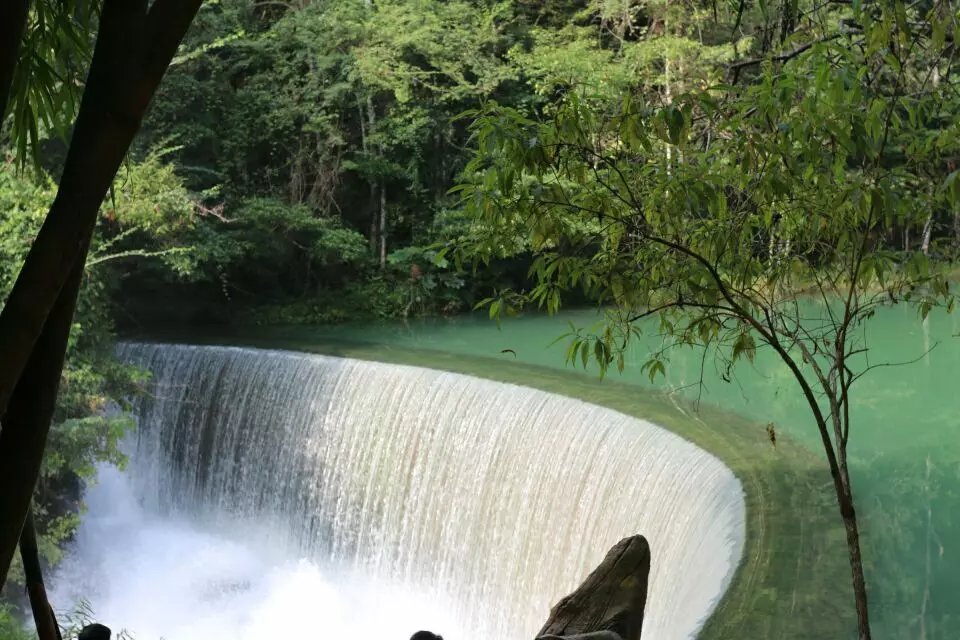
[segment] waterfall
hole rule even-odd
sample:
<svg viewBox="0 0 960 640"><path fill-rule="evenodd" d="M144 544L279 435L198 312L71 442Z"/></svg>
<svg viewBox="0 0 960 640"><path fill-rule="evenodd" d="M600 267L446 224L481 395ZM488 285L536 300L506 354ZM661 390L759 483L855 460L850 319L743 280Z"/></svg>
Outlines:
<svg viewBox="0 0 960 640"><path fill-rule="evenodd" d="M219 563L247 563L246 556L221 557L232 544L271 552L247 573L274 572L285 562L294 569L273 581L307 595L303 620L315 620L317 638L324 638L325 621L309 609L339 586L304 577L304 564L367 584L358 617L387 617L387 608L410 594L441 612L456 630L434 628L449 640L532 638L557 600L575 588L617 540L637 532L649 538L653 556L644 638L667 640L694 637L727 586L740 558L745 534L743 493L739 482L718 459L660 427L608 409L537 390L428 369L289 352L224 347L130 344L121 347L121 358L152 372L148 393L136 406L138 425L125 478L126 496L91 497L90 515L78 538L73 574L89 573L89 551L122 537L114 521L97 520L98 510L130 500L152 523L187 523L197 538L172 551L153 540L132 551L125 566L147 562L184 564L203 575ZM275 585L253 590L246 579L226 581L248 607L271 597ZM430 620L410 629L382 625L387 637L404 638ZM122 580L118 565L101 582ZM179 592L201 588L194 576ZM210 630L203 638L239 637ZM198 546L213 554L196 561ZM411 614L415 603L398 607Z"/></svg>

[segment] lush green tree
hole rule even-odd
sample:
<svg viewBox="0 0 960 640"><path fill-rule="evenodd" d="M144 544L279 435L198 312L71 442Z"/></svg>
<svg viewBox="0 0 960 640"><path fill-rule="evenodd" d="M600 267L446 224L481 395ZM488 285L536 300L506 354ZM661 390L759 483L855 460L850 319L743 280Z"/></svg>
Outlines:
<svg viewBox="0 0 960 640"><path fill-rule="evenodd" d="M302 256L273 244L278 253L251 255L249 260L279 264L281 283L266 290L255 266L204 271L217 288L192 296L208 304L214 292L224 307L250 309L261 319L326 319L370 313L374 308L362 304L330 314L309 312L346 299L338 289L370 287L370 296L403 288L411 295L376 307L377 315L462 308L482 282L465 280L455 305L446 287L415 291L403 262L456 231L444 227L456 202L446 193L465 165L469 132L459 114L489 100L538 113L549 113L557 99L576 86L581 98L597 106L619 104L624 93L643 95L652 103L667 104L675 94L721 81L724 63L749 50L758 38L746 27L761 20L752 10L736 25L733 13L718 21L711 6L657 1L551 3L549 8L514 2L475 1L361 2L337 0L303 3L256 3L249 0L226 0L201 11L187 39L187 52L178 57L146 122L141 153L155 146L178 145L172 157L191 190L207 194L205 206L234 221L250 200L266 199L288 206L291 219L301 220L302 205L314 216L364 234L379 272L367 261L355 261L331 275L328 286L299 286L307 278L327 283L326 270L308 267ZM242 248L219 236L224 220L208 215L198 248L210 241L210 255L230 251L239 267ZM499 272L505 279L522 282L525 258L519 258ZM135 277L143 289L172 290L145 273ZM444 275L457 283L455 270ZM407 304L418 296L424 304Z"/></svg>
<svg viewBox="0 0 960 640"><path fill-rule="evenodd" d="M202 267L226 274L234 281L241 281L255 289L260 300L281 300L315 290L320 287L330 287L338 270L352 269L366 257L366 241L360 233L343 227L337 218L316 216L306 205L291 205L279 200L267 198L250 198L239 202L230 219L224 221L207 237L196 244L197 257ZM265 264L272 264L272 268L264 269Z"/></svg>
<svg viewBox="0 0 960 640"><path fill-rule="evenodd" d="M549 120L536 120L515 109L492 106L480 113L474 125L477 153L459 190L474 219L474 229L459 242L458 255L483 261L528 248L535 254L530 290L505 290L488 300L492 316L531 304L556 312L566 292L578 288L608 311L598 327L576 329L571 336L568 359L623 368L625 351L642 331L663 333L664 347L643 365L651 379L664 372L670 349L689 347L708 349L727 366L767 348L786 364L807 401L813 426L820 435L846 533L860 638L870 638L866 585L848 456L852 428L849 409L856 382L882 363L870 361L862 327L881 305L910 304L924 317L936 305L954 305L943 263L930 259L928 248L896 242L895 234L957 210L960 194L951 161L960 150L951 35L959 32L955 9L937 4L908 10L900 3L866 3L856 7L830 5L798 21L796 34L765 56L736 63L733 69L749 71L748 83L679 93L665 103L642 94L626 95L617 107L602 106L571 91Z"/></svg>
<svg viewBox="0 0 960 640"><path fill-rule="evenodd" d="M751 37L732 38L726 25L719 24L707 8L680 3L652 2L637 3L618 0L601 3L590 24L583 25L572 23L562 28L533 28L528 41L512 48L509 55L548 111L556 96L574 88L591 104L619 102L625 93L642 94L648 102L668 104L674 96L696 87L703 88L721 81L724 73L723 63L733 60L738 50L749 49Z"/></svg>
<svg viewBox="0 0 960 640"><path fill-rule="evenodd" d="M442 231L437 223L453 202L446 192L466 162L466 123L454 116L486 99L516 91L516 71L505 54L522 29L515 22L510 3L480 2L350 2L335 0L299 5L263 5L237 0L202 10L186 44L190 50L210 41L221 43L207 56L184 55L171 72L146 123L142 149L173 143L179 148L171 155L191 189L208 194L204 204L222 213L221 219L209 215L200 225L208 227L196 244L202 256L206 237L211 254L229 252L238 258L215 274L226 294L223 305L313 307L351 281L354 288L381 282L407 284L409 274L397 266L405 253L391 260L390 253L412 246L428 247ZM281 243L269 244L277 253L260 251L242 266L243 249L229 230L252 224L250 202L275 202L274 217L289 215L288 228L306 223L304 211L323 223L363 234L369 246L361 261L350 257L345 265L309 265L302 254ZM277 264L280 283L265 290L257 261ZM412 306L391 298L390 313L447 307L447 302Z"/></svg>

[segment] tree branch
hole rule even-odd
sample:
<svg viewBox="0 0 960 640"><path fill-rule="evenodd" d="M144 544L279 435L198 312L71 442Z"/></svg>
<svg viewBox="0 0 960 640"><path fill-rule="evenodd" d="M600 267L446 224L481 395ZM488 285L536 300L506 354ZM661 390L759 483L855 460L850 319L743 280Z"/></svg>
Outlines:
<svg viewBox="0 0 960 640"><path fill-rule="evenodd" d="M90 268L103 263L119 259L134 257L141 257L145 258L152 257L159 257L181 253L187 253L191 250L187 247L173 247L171 248L153 251L142 249L138 249L123 251L117 253L102 255L91 257L86 261L86 268Z"/></svg>
<svg viewBox="0 0 960 640"><path fill-rule="evenodd" d="M898 362L887 362L870 365L851 378L850 384L858 380L871 371L879 368L896 367L914 364L922 360L927 356L939 345L939 341L937 341L922 353L918 356L912 359Z"/></svg>
<svg viewBox="0 0 960 640"><path fill-rule="evenodd" d="M662 311L672 308L678 308L691 307L696 308L722 311L731 316L736 317L732 309L718 305L714 305L698 303L694 301L690 301L679 299L652 308L628 318L626 322L630 324L651 316Z"/></svg>

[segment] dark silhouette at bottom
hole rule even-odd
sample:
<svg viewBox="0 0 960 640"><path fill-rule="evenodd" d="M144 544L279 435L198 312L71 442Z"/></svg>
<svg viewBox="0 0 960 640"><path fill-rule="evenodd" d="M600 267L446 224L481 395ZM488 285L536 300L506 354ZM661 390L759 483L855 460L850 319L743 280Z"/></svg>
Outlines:
<svg viewBox="0 0 960 640"><path fill-rule="evenodd" d="M111 630L107 627L101 624L94 623L87 626L82 629L77 639L78 640L110 640L111 634Z"/></svg>

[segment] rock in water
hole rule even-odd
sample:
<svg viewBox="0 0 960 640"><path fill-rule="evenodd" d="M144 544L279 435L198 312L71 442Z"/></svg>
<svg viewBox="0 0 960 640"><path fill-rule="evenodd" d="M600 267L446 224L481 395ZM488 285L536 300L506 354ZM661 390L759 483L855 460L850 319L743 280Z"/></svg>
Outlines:
<svg viewBox="0 0 960 640"><path fill-rule="evenodd" d="M573 593L560 600L551 611L550 617L538 635L538 640L640 640L647 593L651 557L648 541L642 536L636 535L622 540L612 547L602 562Z"/></svg>

